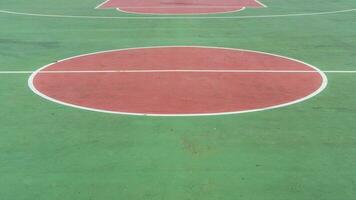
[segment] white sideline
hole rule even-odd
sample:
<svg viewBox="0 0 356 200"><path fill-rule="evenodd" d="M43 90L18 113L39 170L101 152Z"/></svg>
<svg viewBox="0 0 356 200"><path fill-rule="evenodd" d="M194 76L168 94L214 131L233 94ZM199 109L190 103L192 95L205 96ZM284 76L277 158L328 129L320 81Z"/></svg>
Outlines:
<svg viewBox="0 0 356 200"><path fill-rule="evenodd" d="M0 13L7 14L19 15L28 16L38 17L59 18L66 18L89 19L114 19L137 20L146 20L146 19L150 20L179 19L201 19L199 20L208 19L245 19L268 18L292 17L308 16L325 15L336 14L352 12L356 11L356 7L351 9L349 9L330 11L326 11L307 13L282 14L266 15L256 15L234 16L179 16L157 16L153 17L141 16L133 16L129 17L121 16L96 16L74 15L70 15L50 14L30 13L20 12L5 10L0 10Z"/></svg>
<svg viewBox="0 0 356 200"><path fill-rule="evenodd" d="M81 70L75 71L77 70L59 71L61 70L55 71L39 71L36 73L43 74L52 74L81 73L85 74L86 73L320 73L319 71L301 70L188 70L156 70L152 69L154 70ZM0 74L31 74L37 72L35 71L0 71ZM356 69L355 71L351 70L325 70L327 71L322 71L320 72L327 73L356 73Z"/></svg>

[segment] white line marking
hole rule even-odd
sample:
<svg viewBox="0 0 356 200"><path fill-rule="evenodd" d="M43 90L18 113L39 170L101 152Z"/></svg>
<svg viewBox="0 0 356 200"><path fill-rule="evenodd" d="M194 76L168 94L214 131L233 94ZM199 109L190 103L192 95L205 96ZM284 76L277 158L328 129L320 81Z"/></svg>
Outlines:
<svg viewBox="0 0 356 200"><path fill-rule="evenodd" d="M105 4L111 0L107 0L101 3L97 6L96 5L95 9L98 9Z"/></svg>
<svg viewBox="0 0 356 200"><path fill-rule="evenodd" d="M118 8L122 8L131 9L137 8L141 9L150 8L156 8L154 9L159 8L165 9L174 8L236 8L236 7L240 8L243 6L205 6L195 5L197 6L191 5L193 6L123 6Z"/></svg>
<svg viewBox="0 0 356 200"><path fill-rule="evenodd" d="M256 2L262 6L262 7L267 8L267 6L258 0L255 0L255 2Z"/></svg>
<svg viewBox="0 0 356 200"><path fill-rule="evenodd" d="M319 73L319 71L301 70L81 70L77 71L73 70L63 71L57 70L59 71L48 71L42 70L44 71L39 71L36 73L41 74L64 74L69 73L67 74L74 73L78 74L83 73L83 74L90 73ZM0 71L0 74L31 74L37 71ZM356 69L355 71L345 70L327 70L321 72L326 73L356 73Z"/></svg>
<svg viewBox="0 0 356 200"><path fill-rule="evenodd" d="M243 11L247 8L246 7L242 7L239 9L228 11L216 12L198 13L177 13L173 14L169 13L157 13L139 12L129 11L123 10L126 8L121 7L120 8L116 8L117 11L130 14L144 14L153 15L166 16L171 15L169 16L175 15L179 16L188 15L200 15L217 14L223 14L239 12Z"/></svg>
<svg viewBox="0 0 356 200"><path fill-rule="evenodd" d="M356 7L351 9L340 10L332 11L326 11L307 13L282 14L266 15L256 15L234 16L180 16L157 16L153 17L141 16L123 17L117 16L91 16L69 15L65 15L45 14L31 13L19 12L4 10L0 10L0 13L18 15L29 16L40 17L63 18L67 18L90 19L114 19L137 20L144 20L148 19L149 20L160 19L164 20L165 19L202 19L200 20L207 19L244 19L267 18L273 18L288 17L311 16L323 15L336 14L352 12L356 11Z"/></svg>
<svg viewBox="0 0 356 200"><path fill-rule="evenodd" d="M59 62L85 56L92 55L100 53L120 51L139 49L161 48L174 47L183 47L206 48L232 50L234 50L259 53L278 57L286 59L300 63L305 65L319 72L322 79L322 82L319 88L312 93L306 96L296 100L290 102L268 107L250 110L240 111L225 112L215 113L209 113L199 114L201 113L193 114L163 114L141 113L133 113L112 111L99 109L95 109L64 102L58 100L48 96L38 91L34 85L33 81L36 75L42 70L56 63L49 64L40 68L36 72L32 73L28 80L28 85L31 90L36 94L43 98L53 102L67 106L85 110L93 111L112 114L136 115L141 116L205 116L218 115L237 114L268 110L287 106L295 104L309 99L315 96L324 90L328 84L328 80L326 74L316 67L299 60L275 54L258 51L241 49L234 48L218 47L196 46L156 46L152 47L142 47L121 49L117 49L97 52L79 55L57 61Z"/></svg>

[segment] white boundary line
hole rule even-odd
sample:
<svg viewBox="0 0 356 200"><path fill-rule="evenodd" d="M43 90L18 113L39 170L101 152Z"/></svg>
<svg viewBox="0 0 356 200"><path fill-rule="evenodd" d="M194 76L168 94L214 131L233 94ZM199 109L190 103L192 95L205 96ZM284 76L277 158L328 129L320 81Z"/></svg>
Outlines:
<svg viewBox="0 0 356 200"><path fill-rule="evenodd" d="M319 73L319 71L301 70L188 70L190 69L184 70L157 70L153 69L151 70L76 70L78 71L74 70L60 71L62 70L54 71L49 71L41 70L43 71L38 71L37 74L79 74L84 73L82 74L91 73L268 73L305 73ZM326 73L352 74L356 72L356 70L352 71L348 70L320 70L321 72ZM0 74L31 74L37 72L35 71L0 71Z"/></svg>
<svg viewBox="0 0 356 200"><path fill-rule="evenodd" d="M30 13L20 12L5 10L0 10L0 13L7 14L38 17L59 18L66 18L89 19L111 19L134 20L154 20L177 19L197 19L201 20L214 19L246 19L269 18L292 17L309 16L326 15L352 12L356 11L356 7L351 9L338 10L330 11L326 11L307 13L282 14L264 15L256 15L234 16L194 16L196 17L190 16L154 16L150 17L144 16L135 16L129 17L121 16L96 16L74 15L66 15L48 14Z"/></svg>
<svg viewBox="0 0 356 200"><path fill-rule="evenodd" d="M95 9L98 9L105 4L111 0L105 0L105 1L96 6Z"/></svg>
<svg viewBox="0 0 356 200"><path fill-rule="evenodd" d="M112 50L102 51L75 56L60 60L56 63L75 58L101 53L118 51L122 51L138 49L164 48L184 47L199 48L224 49L227 50L252 52L269 55L286 59L300 63L310 67L312 69L316 70L320 75L322 79L322 83L318 89L312 93L302 98L286 103L268 107L257 109L248 110L242 111L222 112L218 113L190 114L161 114L139 113L119 112L97 109L89 108L68 103L57 100L42 93L35 88L33 81L36 75L42 70L54 64L56 64L52 63L40 68L33 73L31 75L28 80L28 85L31 90L38 95L44 98L53 102L71 107L92 111L114 114L136 115L143 116L205 116L218 115L237 114L268 110L287 106L295 104L309 99L315 96L325 89L327 85L328 80L325 74L320 70L316 67L306 63L302 61L275 54L258 51L249 50L232 48L218 47L196 46L156 46L152 47L140 47L134 48L116 49Z"/></svg>
<svg viewBox="0 0 356 200"><path fill-rule="evenodd" d="M253 0L256 2L262 6L262 7L267 8L267 5L264 4L258 0Z"/></svg>

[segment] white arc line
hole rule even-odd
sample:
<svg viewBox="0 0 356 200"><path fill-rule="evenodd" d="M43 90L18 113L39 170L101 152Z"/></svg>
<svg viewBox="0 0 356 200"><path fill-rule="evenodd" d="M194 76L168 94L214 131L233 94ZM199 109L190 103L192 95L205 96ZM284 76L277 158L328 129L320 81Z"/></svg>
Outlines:
<svg viewBox="0 0 356 200"><path fill-rule="evenodd" d="M82 74L89 73L320 73L319 71L303 70L82 70L74 71L76 70L63 71L57 70L59 71L49 71L43 70L45 71L39 71L36 73L43 74L55 74L78 73L84 73ZM31 74L37 71L0 71L0 74ZM345 70L325 70L327 71L322 71L320 72L329 73L356 73L356 69L355 71Z"/></svg>
<svg viewBox="0 0 356 200"><path fill-rule="evenodd" d="M242 11L246 9L246 7L241 7L240 9L228 11L215 12L211 12L203 13L205 12L193 13L177 13L173 14L167 13L158 13L140 12L130 11L124 10L128 8L120 7L119 8L115 8L120 12L132 14L147 15L170 16L169 15L183 16L192 15L196 16L197 15L203 15L220 14L233 13Z"/></svg>
<svg viewBox="0 0 356 200"><path fill-rule="evenodd" d="M151 8L160 8L164 9L175 8L240 8L245 6L205 6L195 5L197 6L191 5L193 6L127 6L117 7L120 8L132 9L136 8L140 9ZM174 15L173 13L172 15Z"/></svg>

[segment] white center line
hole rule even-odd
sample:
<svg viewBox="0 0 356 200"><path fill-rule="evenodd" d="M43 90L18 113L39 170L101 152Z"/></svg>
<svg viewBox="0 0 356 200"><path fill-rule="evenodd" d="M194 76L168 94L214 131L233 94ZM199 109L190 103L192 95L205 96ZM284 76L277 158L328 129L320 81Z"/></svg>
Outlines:
<svg viewBox="0 0 356 200"><path fill-rule="evenodd" d="M307 70L195 70L184 69L180 70L72 70L62 71L58 70L54 71L37 71L39 72L33 71L0 71L0 74L30 74L34 73L45 74L54 74L77 73L321 73L319 72L321 71ZM322 71L320 72L328 73L356 73L356 70L328 70L324 71Z"/></svg>

